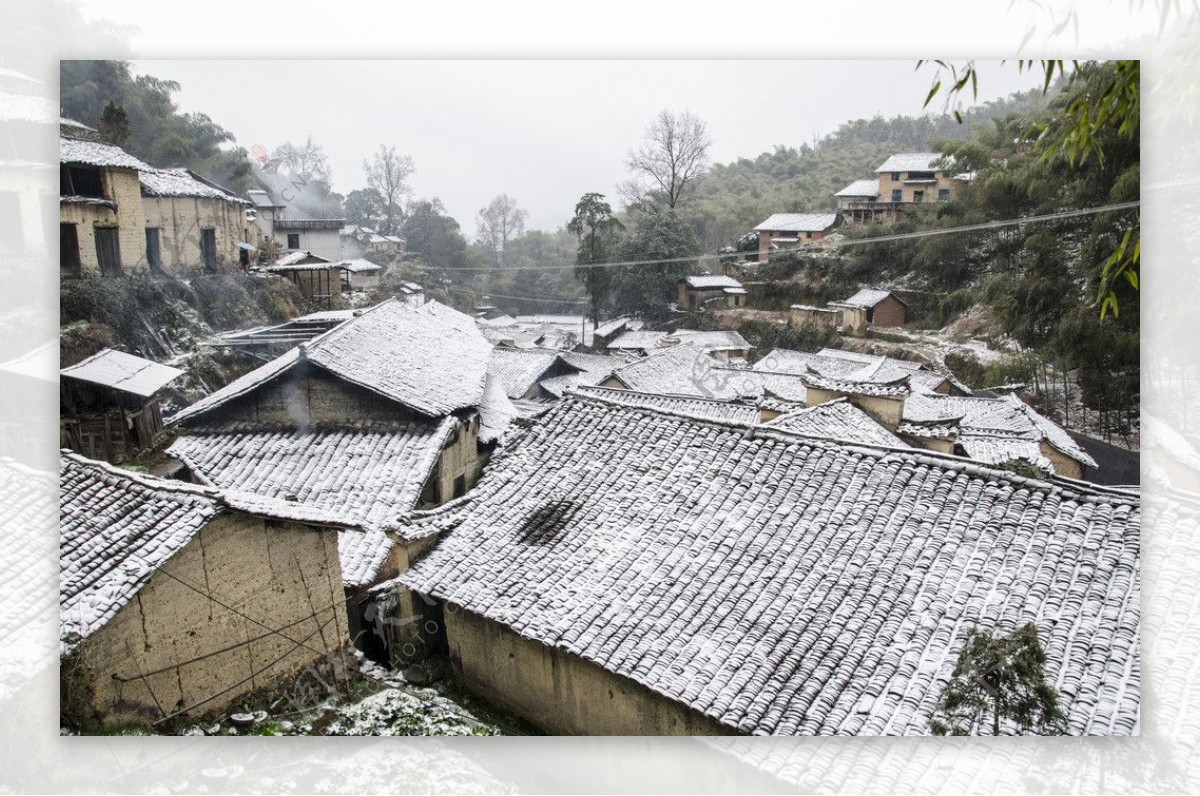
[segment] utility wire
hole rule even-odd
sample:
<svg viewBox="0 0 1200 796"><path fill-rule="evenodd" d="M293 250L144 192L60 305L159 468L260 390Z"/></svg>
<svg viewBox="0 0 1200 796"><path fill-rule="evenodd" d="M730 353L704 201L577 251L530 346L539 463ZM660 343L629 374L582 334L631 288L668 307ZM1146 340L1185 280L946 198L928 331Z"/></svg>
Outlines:
<svg viewBox="0 0 1200 796"><path fill-rule="evenodd" d="M1139 207L1140 201L1133 201L1032 216L1020 217L955 227L839 241L837 247L866 244L1009 227L1131 209ZM488 267L458 268L438 268L439 271L459 273L490 273L504 271L560 271L589 268L633 267L637 266L695 262L704 259L721 259L737 256L737 252L727 252L658 259L604 262L581 264L556 265L507 266L499 270ZM792 249L768 252L768 257L793 253Z"/></svg>

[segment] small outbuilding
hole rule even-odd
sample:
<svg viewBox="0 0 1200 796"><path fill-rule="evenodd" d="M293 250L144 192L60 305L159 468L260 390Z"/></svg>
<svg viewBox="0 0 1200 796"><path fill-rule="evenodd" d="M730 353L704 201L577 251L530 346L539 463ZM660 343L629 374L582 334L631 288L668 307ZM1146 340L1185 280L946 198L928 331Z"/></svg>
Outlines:
<svg viewBox="0 0 1200 796"><path fill-rule="evenodd" d="M60 371L60 445L87 456L116 463L130 458L138 452L152 447L164 431L160 394L165 387L183 374L182 370L112 349L105 349L91 357Z"/></svg>
<svg viewBox="0 0 1200 796"><path fill-rule="evenodd" d="M747 292L742 283L732 277L721 275L714 276L704 275L700 276L689 276L678 281L678 307L684 310L695 310L707 305L711 302L730 308L744 307L747 303Z"/></svg>
<svg viewBox="0 0 1200 796"><path fill-rule="evenodd" d="M846 333L864 335L868 327L887 328L902 326L906 321L908 305L888 290L862 289L842 302L831 302L829 306L843 309L843 323Z"/></svg>

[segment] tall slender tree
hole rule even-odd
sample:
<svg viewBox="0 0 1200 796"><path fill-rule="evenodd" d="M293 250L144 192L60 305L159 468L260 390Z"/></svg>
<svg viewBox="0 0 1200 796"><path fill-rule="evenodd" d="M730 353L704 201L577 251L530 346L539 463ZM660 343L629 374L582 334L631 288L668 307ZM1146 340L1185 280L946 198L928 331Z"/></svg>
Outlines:
<svg viewBox="0 0 1200 796"><path fill-rule="evenodd" d="M708 151L712 144L712 139L704 122L689 111L678 114L663 109L647 128L641 146L629 154L626 165L635 179L623 187L626 198L643 209L656 212L664 207L669 210L675 209L684 195L704 174L708 166Z"/></svg>
<svg viewBox="0 0 1200 796"><path fill-rule="evenodd" d="M608 297L612 282L610 269L596 266L604 260L611 247L612 239L617 232L625 227L614 215L610 205L604 199L604 194L590 192L583 195L575 208L575 214L567 226L567 230L576 236L579 241L575 272L577 278L582 282L590 297L593 325L599 325L601 303Z"/></svg>
<svg viewBox="0 0 1200 796"><path fill-rule="evenodd" d="M496 265L502 268L505 263L505 249L509 242L523 234L525 222L528 217L528 211L519 207L516 200L506 194L500 194L477 213L477 240L488 252Z"/></svg>

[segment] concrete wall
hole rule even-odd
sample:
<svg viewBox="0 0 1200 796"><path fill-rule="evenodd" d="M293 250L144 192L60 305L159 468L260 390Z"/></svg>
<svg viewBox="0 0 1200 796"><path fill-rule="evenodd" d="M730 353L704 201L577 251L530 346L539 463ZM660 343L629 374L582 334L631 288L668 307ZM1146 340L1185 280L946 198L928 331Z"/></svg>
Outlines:
<svg viewBox="0 0 1200 796"><path fill-rule="evenodd" d="M82 643L69 659L64 670L64 682L88 682L93 690L90 707L105 719L154 720L183 709L189 715L202 715L225 708L249 692L284 686L310 665L343 648L349 642L336 534L290 523L276 523L246 514L228 513L209 523L188 545L166 562L144 587L109 622Z"/></svg>
<svg viewBox="0 0 1200 796"><path fill-rule="evenodd" d="M81 276L100 276L94 232L96 227L117 227L119 252L123 275L149 272L145 262L145 238L141 189L137 171L130 169L100 169L102 191L106 199L116 203L116 209L93 204L71 202L60 204L60 222L75 224L80 252Z"/></svg>
<svg viewBox="0 0 1200 796"><path fill-rule="evenodd" d="M331 261L338 261L341 257L341 238L339 229L295 229L287 228L285 223L282 229L277 223L273 236L286 251L292 248L306 251ZM288 235L299 235L299 243L298 247L288 247Z"/></svg>
<svg viewBox="0 0 1200 796"><path fill-rule="evenodd" d="M156 227L160 229L160 246L163 269L168 273L177 274L203 267L200 244L200 230L208 228L215 229L218 268L223 271L239 269L238 241L244 241L254 244L257 238L255 226L245 221L245 211L248 206L234 202L208 198L180 197L143 197L144 227ZM148 268L144 238L136 263Z"/></svg>
<svg viewBox="0 0 1200 796"><path fill-rule="evenodd" d="M683 705L663 697L634 682L577 657L524 638L498 624L448 604L443 613L450 658L457 673L474 692L551 734L575 735L724 735L736 732Z"/></svg>

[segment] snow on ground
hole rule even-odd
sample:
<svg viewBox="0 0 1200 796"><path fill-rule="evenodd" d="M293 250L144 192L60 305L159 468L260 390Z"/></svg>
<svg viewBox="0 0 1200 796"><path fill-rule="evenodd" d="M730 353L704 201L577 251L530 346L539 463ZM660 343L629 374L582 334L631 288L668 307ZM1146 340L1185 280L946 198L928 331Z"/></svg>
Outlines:
<svg viewBox="0 0 1200 796"><path fill-rule="evenodd" d="M499 735L499 730L478 720L456 703L440 695L434 689L397 687L387 689L338 710L338 715L325 729L325 735L370 736L400 736Z"/></svg>

